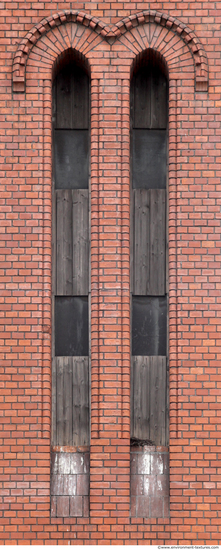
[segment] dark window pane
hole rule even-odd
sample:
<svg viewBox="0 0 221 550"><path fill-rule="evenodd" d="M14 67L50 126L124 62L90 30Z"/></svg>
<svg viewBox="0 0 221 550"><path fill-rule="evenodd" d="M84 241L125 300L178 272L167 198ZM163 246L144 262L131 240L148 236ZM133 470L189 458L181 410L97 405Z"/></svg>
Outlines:
<svg viewBox="0 0 221 550"><path fill-rule="evenodd" d="M54 160L55 182L55 189L84 189L88 188L88 161L89 163L88 148L89 144L88 139L88 130L55 130L54 135Z"/></svg>
<svg viewBox="0 0 221 550"><path fill-rule="evenodd" d="M132 133L132 145L133 163L132 170L133 188L158 189L166 189L166 130L141 130L134 129Z"/></svg>
<svg viewBox="0 0 221 550"><path fill-rule="evenodd" d="M55 356L88 356L88 298L84 296L78 297L64 297L57 296L55 299Z"/></svg>
<svg viewBox="0 0 221 550"><path fill-rule="evenodd" d="M132 355L150 356L159 355L164 356L166 355L167 323L167 296L155 297L137 297L133 296L132 301L133 305L132 320Z"/></svg>

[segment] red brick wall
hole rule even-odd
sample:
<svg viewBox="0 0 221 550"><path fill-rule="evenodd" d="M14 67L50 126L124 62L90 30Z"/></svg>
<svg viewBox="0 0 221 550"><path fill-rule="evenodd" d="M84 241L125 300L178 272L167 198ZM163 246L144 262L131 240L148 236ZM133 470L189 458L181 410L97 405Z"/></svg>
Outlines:
<svg viewBox="0 0 221 550"><path fill-rule="evenodd" d="M0 120L1 142L1 320L0 471L2 481L0 491L0 535L3 543L94 543L126 543L215 544L220 542L220 372L220 203L220 122L221 90L220 86L221 12L218 2L193 2L87 3L1 2L0 36L1 50ZM91 285L92 325L91 329L92 413L90 459L90 518L52 518L50 512L50 422L51 314L50 307L51 285L51 85L53 66L59 56L70 47L76 48L89 63L91 74ZM170 517L145 519L130 516L130 447L129 442L130 326L129 260L130 196L129 173L129 89L132 66L149 46L159 51L168 65L170 86L169 167L169 260L170 318Z"/></svg>

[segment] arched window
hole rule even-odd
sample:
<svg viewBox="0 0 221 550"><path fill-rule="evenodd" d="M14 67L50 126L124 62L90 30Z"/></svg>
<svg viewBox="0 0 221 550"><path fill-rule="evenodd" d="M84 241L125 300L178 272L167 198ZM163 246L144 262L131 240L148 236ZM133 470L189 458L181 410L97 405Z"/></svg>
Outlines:
<svg viewBox="0 0 221 550"><path fill-rule="evenodd" d="M89 280L89 116L89 78L86 71L69 54L56 76L53 85L53 290L53 314L54 324L52 345L53 359L52 402L52 444L60 446L76 446L89 444L89 333L88 310Z"/></svg>
<svg viewBox="0 0 221 550"><path fill-rule="evenodd" d="M168 290L167 285L167 137L168 115L168 83L165 68L161 60L153 51L149 50L136 68L131 82L131 112L132 194L132 260L131 280L132 302L132 358L131 381L131 435L133 439L148 440L156 445L168 445L168 423L167 358L168 354L167 333Z"/></svg>

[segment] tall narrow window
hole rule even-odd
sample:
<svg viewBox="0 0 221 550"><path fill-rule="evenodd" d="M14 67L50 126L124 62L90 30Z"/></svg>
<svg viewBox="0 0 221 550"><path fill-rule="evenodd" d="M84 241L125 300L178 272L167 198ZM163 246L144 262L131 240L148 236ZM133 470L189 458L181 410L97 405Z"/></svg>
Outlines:
<svg viewBox="0 0 221 550"><path fill-rule="evenodd" d="M132 259L131 282L132 332L131 389L131 517L164 518L169 516L169 468L168 437L167 344L167 312L168 308L167 271L167 128L168 110L168 84L162 61L157 54L149 49L135 72L131 84L131 130L132 174L132 224L131 253Z"/></svg>
<svg viewBox="0 0 221 550"><path fill-rule="evenodd" d="M53 308L54 320L53 343L53 398L52 403L53 431L52 435L53 445L62 446L89 445L89 337L88 314L89 274L89 192L88 188L89 176L89 79L85 71L74 62L68 62L56 76L53 86L53 178L54 182L53 201L54 232L53 237Z"/></svg>
<svg viewBox="0 0 221 550"><path fill-rule="evenodd" d="M166 74L150 50L146 56L145 62L135 73L132 80L131 107L132 131L131 139L132 157L132 222L133 264L131 276L132 282L132 353L131 394L131 435L133 439L146 440L158 445L167 445L168 438L167 373L167 243L166 203L167 199L167 131L168 109L168 88Z"/></svg>

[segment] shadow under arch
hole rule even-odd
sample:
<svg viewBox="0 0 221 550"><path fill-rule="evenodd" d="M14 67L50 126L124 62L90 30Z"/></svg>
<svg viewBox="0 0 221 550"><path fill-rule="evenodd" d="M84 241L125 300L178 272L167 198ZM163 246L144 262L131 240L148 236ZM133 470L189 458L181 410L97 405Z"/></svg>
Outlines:
<svg viewBox="0 0 221 550"><path fill-rule="evenodd" d="M55 81L54 80L60 71L62 70L67 66L72 64L80 68L85 71L88 77L90 78L91 74L91 70L90 65L88 60L82 53L77 50L73 48L69 48L65 50L56 58L56 59L53 64L52 69L52 81Z"/></svg>
<svg viewBox="0 0 221 550"><path fill-rule="evenodd" d="M130 73L131 81L136 73L141 69L148 65L157 66L159 70L163 73L167 80L169 81L169 70L167 62L164 56L158 51L152 48L148 48L138 54L133 60L131 67Z"/></svg>

